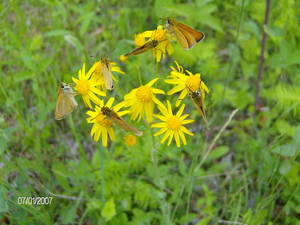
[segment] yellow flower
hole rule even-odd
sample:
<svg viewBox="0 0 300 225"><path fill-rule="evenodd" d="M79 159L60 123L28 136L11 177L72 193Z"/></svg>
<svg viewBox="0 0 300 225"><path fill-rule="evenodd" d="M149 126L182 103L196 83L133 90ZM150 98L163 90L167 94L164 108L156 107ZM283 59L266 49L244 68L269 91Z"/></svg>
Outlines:
<svg viewBox="0 0 300 225"><path fill-rule="evenodd" d="M95 63L94 64L92 68L94 68L93 75L92 73L92 78L96 81L101 82L101 86L100 86L102 90L106 93L107 88L105 86L104 77L103 73L101 60L100 60ZM109 66L111 73L112 78L116 83L117 81L115 77L112 72L117 72L123 74L125 73L122 71L121 71L120 67L117 66L115 62L109 62ZM107 59L109 60L108 57Z"/></svg>
<svg viewBox="0 0 300 225"><path fill-rule="evenodd" d="M156 30L150 31L146 31L142 33L135 35L135 43L137 47L140 47L146 43L154 40L158 41L158 45L153 48L153 55L157 62L160 62L161 58L161 57L165 58L166 52L170 55L174 52L173 48L170 41L169 42L168 38L166 34L167 32L161 25L159 26L158 26Z"/></svg>
<svg viewBox="0 0 300 225"><path fill-rule="evenodd" d="M200 89L202 96L204 102L205 94L205 93L209 93L209 91L207 87L203 81L202 81L199 73L198 73L194 75L186 69L187 76L183 71L183 69L175 60L175 62L177 66L177 71L172 65L171 68L172 70L167 80L166 78L165 81L166 83L171 84L175 86L166 94L171 95L175 94L173 93L181 92L176 102L176 106L177 108L180 104L180 103L186 96L189 92L194 92Z"/></svg>
<svg viewBox="0 0 300 225"><path fill-rule="evenodd" d="M128 113L128 111L123 111L119 112L120 108L121 110L121 105L119 104L113 107L112 108L113 101L114 103L114 98L111 97L105 105L103 100L100 100L99 105L95 106L95 111L88 111L87 114L91 117L87 118L87 123L93 123L93 126L91 132L91 136L94 136L94 141L98 141L101 135L102 137L102 144L105 148L107 145L108 135L113 142L115 138L114 132L112 126L112 124L109 119L107 119L105 115L104 116L101 110L102 107L105 106L113 110L120 116L124 115Z"/></svg>
<svg viewBox="0 0 300 225"><path fill-rule="evenodd" d="M127 58L126 56L122 54L120 57L120 61L122 62L126 62L128 60L128 56Z"/></svg>
<svg viewBox="0 0 300 225"><path fill-rule="evenodd" d="M173 114L170 102L168 100L167 103L168 108L167 109L164 105L162 106L158 106L159 109L163 115L154 115L154 116L162 121L163 122L155 123L150 127L155 128L161 128L158 132L153 135L156 136L160 135L164 133L164 135L160 143L164 143L169 137L168 141L168 145L170 145L173 138L174 136L177 147L181 147L179 146L181 145L180 138L185 146L186 144L186 139L184 134L187 134L193 136L193 133L192 133L186 128L182 125L188 124L193 122L193 120L185 120L188 116L188 114L186 114L182 115L185 106L183 103L182 105L176 114L176 115Z"/></svg>
<svg viewBox="0 0 300 225"><path fill-rule="evenodd" d="M93 72L95 68L95 65L89 70L87 74L85 74L85 64L83 64L82 70L79 70L78 75L78 79L74 77L72 77L73 82L76 84L75 88L74 88L82 97L86 106L87 106L92 109L92 106L90 100L92 100L95 104L99 104L100 100L95 94L102 96L105 96L105 93L95 87L101 85L102 85L101 81L95 81L94 79L90 79Z"/></svg>
<svg viewBox="0 0 300 225"><path fill-rule="evenodd" d="M138 117L138 122L143 116L145 112L147 122L150 123L152 122L153 113L154 107L154 103L158 105L163 105L155 96L155 94L164 94L164 91L159 89L153 88L152 86L158 79L159 78L155 78L147 84L138 88L134 89L124 97L124 99L123 106L128 107L130 107L129 110L131 114L131 119L135 121Z"/></svg>
<svg viewBox="0 0 300 225"><path fill-rule="evenodd" d="M125 137L125 141L127 145L131 147L135 145L137 141L137 140L136 136L132 135L133 134L129 134Z"/></svg>

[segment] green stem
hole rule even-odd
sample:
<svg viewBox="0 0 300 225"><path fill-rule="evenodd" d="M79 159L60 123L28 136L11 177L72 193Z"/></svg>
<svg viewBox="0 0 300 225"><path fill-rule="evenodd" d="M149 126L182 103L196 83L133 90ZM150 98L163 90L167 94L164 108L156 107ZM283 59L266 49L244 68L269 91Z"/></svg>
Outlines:
<svg viewBox="0 0 300 225"><path fill-rule="evenodd" d="M138 74L138 78L140 85L140 86L144 86L143 85L140 69L140 56L138 56L138 65L136 65L136 67Z"/></svg>
<svg viewBox="0 0 300 225"><path fill-rule="evenodd" d="M81 142L80 139L80 138L77 132L76 132L72 116L71 114L69 117L70 118L69 121L70 126L71 130L71 132L72 132L79 147L79 153L81 158L83 158L84 162L85 160L87 164L92 170L92 167L87 157Z"/></svg>
<svg viewBox="0 0 300 225"><path fill-rule="evenodd" d="M153 144L151 156L153 164L155 161L156 163L155 157L156 159L155 152L156 152L155 147L155 138L153 132L153 131L150 126L150 125L149 123L149 128L151 133L152 141L152 146Z"/></svg>
<svg viewBox="0 0 300 225"><path fill-rule="evenodd" d="M156 78L158 78L158 63L159 63L156 59ZM155 83L155 89L157 87L157 83Z"/></svg>
<svg viewBox="0 0 300 225"><path fill-rule="evenodd" d="M114 85L117 91L121 93L122 97L123 99L123 97L125 94L125 93L120 87L118 83L116 84L115 82L115 85Z"/></svg>
<svg viewBox="0 0 300 225"><path fill-rule="evenodd" d="M105 183L104 174L104 166L103 162L104 162L103 156L103 152L104 148L102 150L101 148L101 144L99 149L100 151L100 166L101 182L101 197L103 204L105 201L105 192L104 188L105 186L103 185L105 185L104 181Z"/></svg>
<svg viewBox="0 0 300 225"><path fill-rule="evenodd" d="M152 145L151 156L152 162L154 165L156 179L158 183L158 186L161 190L160 175L159 177L158 163L158 159L156 150L155 145L155 137L153 133L153 131L150 126L150 125L149 123L149 127L151 134L152 139L152 143L153 147Z"/></svg>

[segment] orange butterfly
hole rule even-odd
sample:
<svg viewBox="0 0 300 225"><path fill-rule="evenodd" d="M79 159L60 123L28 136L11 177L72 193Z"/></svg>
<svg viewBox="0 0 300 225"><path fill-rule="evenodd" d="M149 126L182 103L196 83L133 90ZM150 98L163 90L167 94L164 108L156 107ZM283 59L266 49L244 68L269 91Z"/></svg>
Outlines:
<svg viewBox="0 0 300 225"><path fill-rule="evenodd" d="M197 31L193 29L188 26L178 22L174 19L170 17L167 17L166 20L166 28L171 35L174 36L181 46L186 50L192 48L195 44L204 39L205 36L204 33Z"/></svg>
<svg viewBox="0 0 300 225"><path fill-rule="evenodd" d="M74 97L76 94L71 87L63 82L61 82L60 85L58 92L58 96L57 101L55 113L55 119L58 120L64 119L65 117L73 111L73 109L77 107L78 105Z"/></svg>

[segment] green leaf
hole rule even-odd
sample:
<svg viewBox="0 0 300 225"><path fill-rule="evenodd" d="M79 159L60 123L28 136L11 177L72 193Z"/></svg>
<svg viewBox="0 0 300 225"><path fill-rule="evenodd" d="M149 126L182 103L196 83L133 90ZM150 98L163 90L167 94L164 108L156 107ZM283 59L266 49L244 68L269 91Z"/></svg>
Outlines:
<svg viewBox="0 0 300 225"><path fill-rule="evenodd" d="M64 36L65 41L71 45L71 46L75 47L77 51L81 51L79 50L83 49L83 47L81 43L78 38L70 34L68 34Z"/></svg>
<svg viewBox="0 0 300 225"><path fill-rule="evenodd" d="M70 188L67 173L67 169L66 169L64 164L59 161L54 161L52 165L52 170L58 182L63 188L68 189Z"/></svg>
<svg viewBox="0 0 300 225"><path fill-rule="evenodd" d="M0 185L0 213L3 213L8 211L8 208L7 203L4 197L4 194L2 190L2 188Z"/></svg>
<svg viewBox="0 0 300 225"><path fill-rule="evenodd" d="M23 62L25 66L26 67L30 70L32 71L36 71L36 64L31 54L26 51L24 51L20 56L20 57Z"/></svg>
<svg viewBox="0 0 300 225"><path fill-rule="evenodd" d="M93 167L98 168L100 167L100 152L99 151L95 151L92 159L92 163ZM102 148L101 151L103 150Z"/></svg>
<svg viewBox="0 0 300 225"><path fill-rule="evenodd" d="M43 45L43 41L42 36L41 34L38 34L34 36L30 44L30 50L37 50L41 49L42 45Z"/></svg>
<svg viewBox="0 0 300 225"><path fill-rule="evenodd" d="M207 161L209 161L217 159L223 156L228 153L229 149L229 147L227 146L221 146L212 151L208 157L207 156Z"/></svg>
<svg viewBox="0 0 300 225"><path fill-rule="evenodd" d="M281 145L272 150L272 152L276 153L282 156L290 156L290 157L295 155L296 151L296 149L293 145L289 144L283 144L285 145Z"/></svg>
<svg viewBox="0 0 300 225"><path fill-rule="evenodd" d="M207 225L209 223L210 219L211 218L203 218L205 219L200 219L202 220L198 221L196 225Z"/></svg>
<svg viewBox="0 0 300 225"><path fill-rule="evenodd" d="M62 224L68 224L72 222L74 220L76 215L77 205L74 205L72 203L69 207L65 208L63 212L61 213L62 219Z"/></svg>
<svg viewBox="0 0 300 225"><path fill-rule="evenodd" d="M300 124L299 126L295 128L294 134L293 145L295 148L299 148L300 144Z"/></svg>
<svg viewBox="0 0 300 225"><path fill-rule="evenodd" d="M272 152L276 153L282 156L287 156L291 157L295 155L297 150L299 150L300 146L300 126L298 126L294 131L294 138L292 143L286 144L281 145L272 150Z"/></svg>
<svg viewBox="0 0 300 225"><path fill-rule="evenodd" d="M80 19L82 19L82 23L80 27L79 33L81 34L79 35L84 35L86 33L91 22L93 17L95 16L94 13L95 12L91 12L87 14L82 18Z"/></svg>
<svg viewBox="0 0 300 225"><path fill-rule="evenodd" d="M116 214L116 212L114 200L112 197L110 200L106 202L104 207L101 211L101 214L105 219L107 221L111 220Z"/></svg>
<svg viewBox="0 0 300 225"><path fill-rule="evenodd" d="M194 213L189 213L189 214L182 216L179 221L180 221L180 224L186 224L191 222L196 218L196 214Z"/></svg>
<svg viewBox="0 0 300 225"><path fill-rule="evenodd" d="M54 31L47 32L44 36L46 37L59 36L63 36L69 34L70 32L66 30L52 30Z"/></svg>
<svg viewBox="0 0 300 225"><path fill-rule="evenodd" d="M289 160L285 160L285 162L284 160L280 166L279 170L280 174L284 175L288 174L291 168L291 164Z"/></svg>
<svg viewBox="0 0 300 225"><path fill-rule="evenodd" d="M87 206L88 210L99 210L101 208L102 204L103 203L99 200L93 200L89 202L88 201Z"/></svg>

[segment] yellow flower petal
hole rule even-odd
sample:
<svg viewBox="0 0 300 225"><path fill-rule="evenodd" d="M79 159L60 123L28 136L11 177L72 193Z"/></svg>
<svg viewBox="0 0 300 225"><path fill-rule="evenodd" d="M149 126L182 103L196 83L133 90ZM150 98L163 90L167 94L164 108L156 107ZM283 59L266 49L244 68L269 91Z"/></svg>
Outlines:
<svg viewBox="0 0 300 225"><path fill-rule="evenodd" d="M167 130L164 135L161 141L161 143L164 143L169 136L170 136L171 132L168 130Z"/></svg>
<svg viewBox="0 0 300 225"><path fill-rule="evenodd" d="M102 135L102 145L105 147L107 147L107 130L103 130Z"/></svg>
<svg viewBox="0 0 300 225"><path fill-rule="evenodd" d="M160 122L162 123L155 123L150 126L153 128L161 128L166 127L166 123Z"/></svg>
<svg viewBox="0 0 300 225"><path fill-rule="evenodd" d="M168 143L168 147L170 145L174 135L174 131L170 131L170 134L169 139L167 145Z"/></svg>
<svg viewBox="0 0 300 225"><path fill-rule="evenodd" d="M182 131L180 131L178 132L181 139L184 145L186 145L187 144L186 139Z"/></svg>
<svg viewBox="0 0 300 225"><path fill-rule="evenodd" d="M111 108L113 103L115 99L112 97L111 96L106 104L107 107Z"/></svg>
<svg viewBox="0 0 300 225"><path fill-rule="evenodd" d="M179 136L177 131L175 132L174 133L175 140L177 147L180 147L180 141Z"/></svg>
<svg viewBox="0 0 300 225"><path fill-rule="evenodd" d="M183 126L182 125L181 130L182 132L187 134L191 136L195 135L189 131Z"/></svg>
<svg viewBox="0 0 300 225"><path fill-rule="evenodd" d="M146 84L146 86L150 87L160 78L156 78Z"/></svg>
<svg viewBox="0 0 300 225"><path fill-rule="evenodd" d="M185 107L185 104L182 104L182 105L176 114L176 117L180 117Z"/></svg>
<svg viewBox="0 0 300 225"><path fill-rule="evenodd" d="M156 94L164 94L166 93L162 90L154 88L151 88L152 92Z"/></svg>
<svg viewBox="0 0 300 225"><path fill-rule="evenodd" d="M160 135L164 133L169 129L165 127L161 129L160 128L160 132L159 130L158 132L153 135L156 136Z"/></svg>

